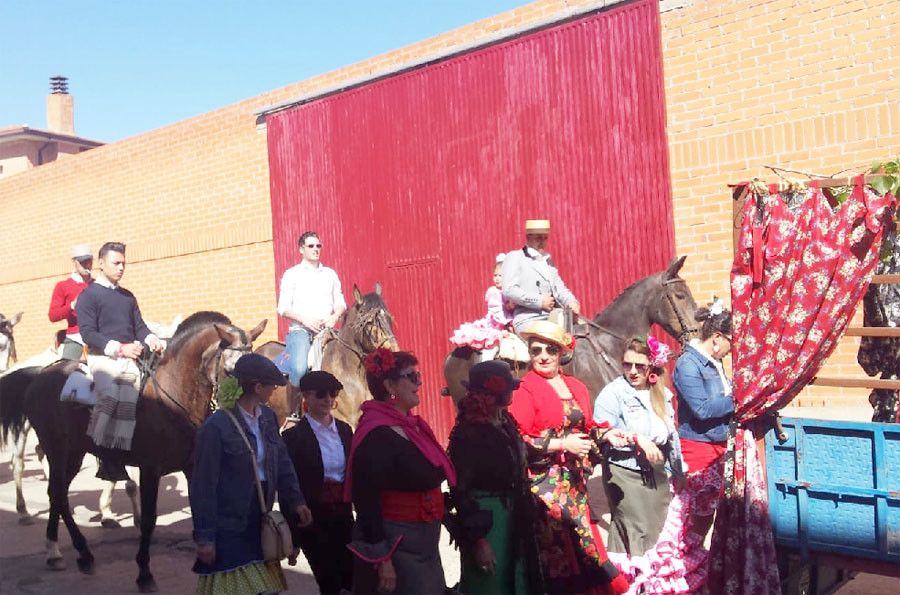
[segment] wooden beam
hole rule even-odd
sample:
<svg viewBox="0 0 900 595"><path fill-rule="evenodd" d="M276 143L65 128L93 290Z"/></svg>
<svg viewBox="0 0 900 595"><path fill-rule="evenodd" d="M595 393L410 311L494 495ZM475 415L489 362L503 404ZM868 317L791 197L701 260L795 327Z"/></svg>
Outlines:
<svg viewBox="0 0 900 595"><path fill-rule="evenodd" d="M896 327L869 327L849 326L845 334L847 336L872 337L895 338L900 338L900 328Z"/></svg>
<svg viewBox="0 0 900 595"><path fill-rule="evenodd" d="M891 380L871 378L849 378L827 377L815 377L810 384L821 386L841 388L887 389L890 390L900 390L900 380Z"/></svg>
<svg viewBox="0 0 900 595"><path fill-rule="evenodd" d="M900 274L886 274L882 275L874 275L871 282L873 284L900 284Z"/></svg>

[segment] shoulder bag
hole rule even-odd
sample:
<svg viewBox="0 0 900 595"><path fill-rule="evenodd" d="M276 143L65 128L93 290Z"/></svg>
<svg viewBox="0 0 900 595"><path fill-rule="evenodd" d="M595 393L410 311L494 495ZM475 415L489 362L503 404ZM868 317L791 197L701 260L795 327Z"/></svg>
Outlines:
<svg viewBox="0 0 900 595"><path fill-rule="evenodd" d="M293 547L292 538L289 526L285 518L281 512L267 510L265 499L260 481L256 458L256 453L252 447L245 433L233 413L227 409L223 409L235 426L244 441L250 452L261 512L261 541L264 560L279 562L287 557L292 553Z"/></svg>

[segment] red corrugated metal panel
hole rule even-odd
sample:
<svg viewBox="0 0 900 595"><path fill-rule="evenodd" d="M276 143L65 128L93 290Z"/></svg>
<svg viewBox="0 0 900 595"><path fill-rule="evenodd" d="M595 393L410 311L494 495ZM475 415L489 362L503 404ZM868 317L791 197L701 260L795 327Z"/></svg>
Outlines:
<svg viewBox="0 0 900 595"><path fill-rule="evenodd" d="M664 267L674 250L657 1L640 0L275 113L267 118L276 270L278 276L297 260L296 239L305 229L316 229L324 240L323 261L337 270L348 292L353 282L367 292L378 279L384 283L386 299L397 320L400 345L419 354L426 379L422 412L444 437L453 419L453 405L440 397L442 361L449 348L447 337L458 324L484 315L483 293L490 282L495 254L522 246L524 219L550 217L553 227L550 248L564 278L590 313L596 312L634 280Z"/></svg>

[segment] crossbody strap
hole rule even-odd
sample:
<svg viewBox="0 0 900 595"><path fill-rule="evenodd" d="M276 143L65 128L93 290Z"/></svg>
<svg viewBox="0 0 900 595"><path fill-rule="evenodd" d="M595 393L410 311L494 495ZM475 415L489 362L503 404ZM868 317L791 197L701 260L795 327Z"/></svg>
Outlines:
<svg viewBox="0 0 900 595"><path fill-rule="evenodd" d="M259 479L259 475L256 457L256 453L252 447L245 433L239 423L237 419L231 411L227 409L222 409L229 417L241 436L251 454L251 461L253 466L254 474L261 511L264 516L267 512L267 509L261 483Z"/></svg>

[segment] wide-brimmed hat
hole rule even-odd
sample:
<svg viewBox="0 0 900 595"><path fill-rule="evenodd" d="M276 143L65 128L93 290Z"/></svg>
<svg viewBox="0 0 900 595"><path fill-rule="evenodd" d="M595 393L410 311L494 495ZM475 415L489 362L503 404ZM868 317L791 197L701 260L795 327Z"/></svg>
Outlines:
<svg viewBox="0 0 900 595"><path fill-rule="evenodd" d="M470 369L468 380L462 382L463 386L472 392L481 392L501 396L518 388L520 381L513 376L510 366L505 362L497 360L493 360L478 363Z"/></svg>
<svg viewBox="0 0 900 595"><path fill-rule="evenodd" d="M307 391L324 392L330 393L337 392L343 389L342 383L334 376L330 372L317 370L318 371L310 371L301 378L298 387L301 392Z"/></svg>
<svg viewBox="0 0 900 595"><path fill-rule="evenodd" d="M231 374L243 383L248 382L257 382L262 384L283 386L287 382L285 376L271 360L259 354L253 353L248 353L241 356L237 361Z"/></svg>
<svg viewBox="0 0 900 595"><path fill-rule="evenodd" d="M565 350L570 351L575 348L575 339L570 335L559 325L548 320L540 320L533 323L519 334L526 340L534 338L558 345Z"/></svg>
<svg viewBox="0 0 900 595"><path fill-rule="evenodd" d="M550 221L546 219L531 219L525 221L525 227L526 233L548 233L550 230Z"/></svg>

